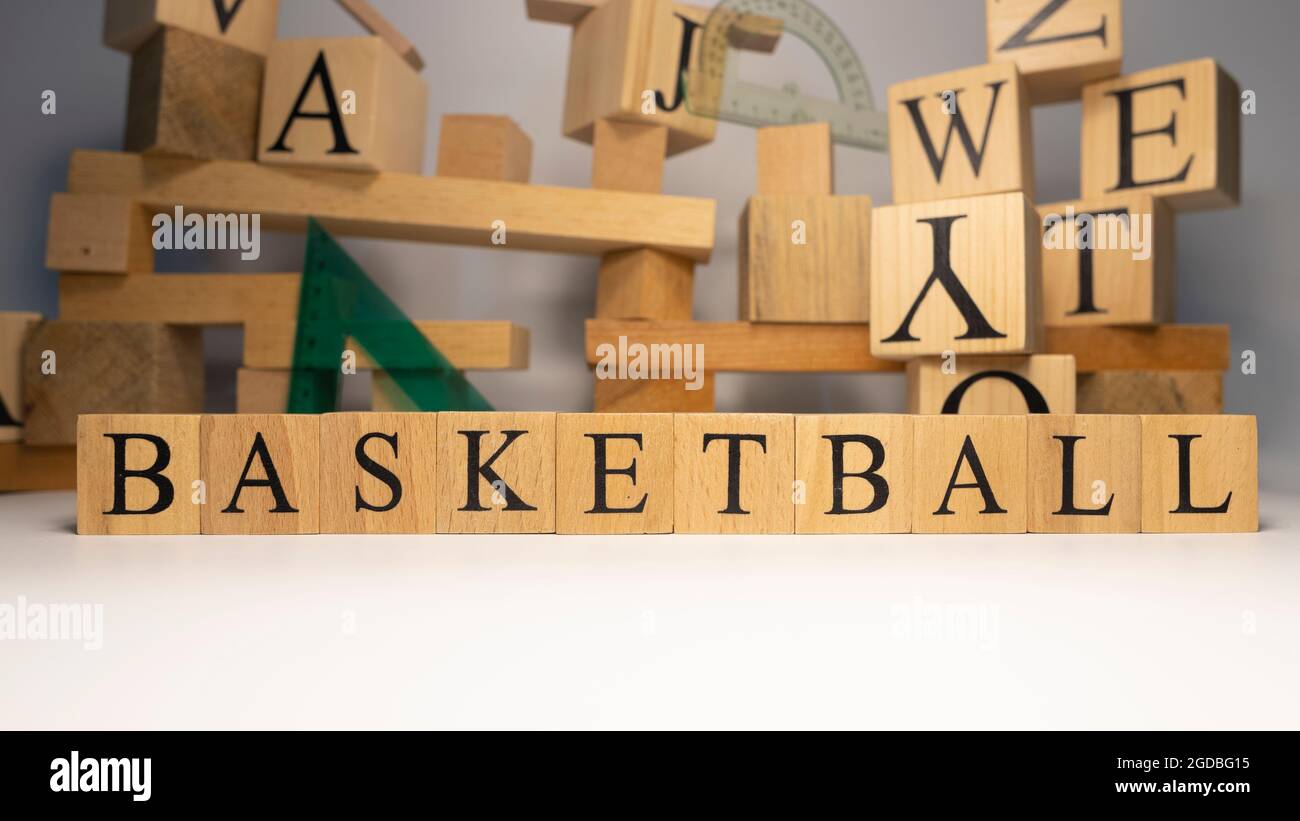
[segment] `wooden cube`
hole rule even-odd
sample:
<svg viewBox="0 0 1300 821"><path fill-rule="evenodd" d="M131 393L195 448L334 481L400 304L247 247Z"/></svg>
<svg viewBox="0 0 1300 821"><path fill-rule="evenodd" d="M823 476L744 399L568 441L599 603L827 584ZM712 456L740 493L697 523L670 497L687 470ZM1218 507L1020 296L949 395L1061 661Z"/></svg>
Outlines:
<svg viewBox="0 0 1300 821"><path fill-rule="evenodd" d="M87 322L48 320L35 327L28 338L24 355L25 441L33 445L66 445L76 443L77 415L85 413L202 413L204 400L204 372L201 328L141 323Z"/></svg>
<svg viewBox="0 0 1300 821"><path fill-rule="evenodd" d="M1256 417L1241 415L1142 415L1142 532L1172 533L1213 532L1249 532L1258 531L1258 446Z"/></svg>
<svg viewBox="0 0 1300 821"><path fill-rule="evenodd" d="M831 195L834 191L834 171L832 138L829 124L824 122L764 127L757 130L757 191L759 195Z"/></svg>
<svg viewBox="0 0 1300 821"><path fill-rule="evenodd" d="M53 271L120 274L153 273L154 257L152 215L149 210L129 198L113 195L56 193L51 196L47 234L45 266Z"/></svg>
<svg viewBox="0 0 1300 821"><path fill-rule="evenodd" d="M669 137L668 126L642 122L625 122L601 117L594 123L592 140L592 188L650 193L660 193Z"/></svg>
<svg viewBox="0 0 1300 821"><path fill-rule="evenodd" d="M1039 291L1039 232L1036 213L1024 194L1012 193L873 208L870 291L872 355L895 360L920 355L1035 352L1040 344L1042 321Z"/></svg>
<svg viewBox="0 0 1300 821"><path fill-rule="evenodd" d="M162 27L132 54L124 143L125 151L214 160L252 160L255 155L265 58L259 54L177 28Z"/></svg>
<svg viewBox="0 0 1300 821"><path fill-rule="evenodd" d="M155 414L89 414L80 416L77 425L77 534L82 535L110 535L199 534L201 506L194 501L200 475L200 415Z"/></svg>
<svg viewBox="0 0 1300 821"><path fill-rule="evenodd" d="M202 456L200 468L207 497L201 512L201 533L206 534L237 535L248 534L314 534L319 532L320 485L320 417L312 415L266 414L240 414L236 415L203 415L200 425Z"/></svg>
<svg viewBox="0 0 1300 821"><path fill-rule="evenodd" d="M436 413L331 413L320 416L320 533L434 533L437 499L436 446Z"/></svg>
<svg viewBox="0 0 1300 821"><path fill-rule="evenodd" d="M1027 416L959 416L915 416L913 455L913 533L1024 533L1027 528Z"/></svg>
<svg viewBox="0 0 1300 821"><path fill-rule="evenodd" d="M578 534L636 534L673 532L674 494L673 482L674 430L672 414L625 414L561 413L556 418L556 532Z"/></svg>
<svg viewBox="0 0 1300 821"><path fill-rule="evenodd" d="M810 322L869 322L869 276L872 203L867 196L793 195L761 195L750 198L740 218L740 252L739 261L741 320L754 321Z"/></svg>
<svg viewBox="0 0 1300 821"><path fill-rule="evenodd" d="M266 54L275 38L278 14L278 0L107 0L102 41L109 47L123 52L134 52L163 26L178 29L261 55Z"/></svg>
<svg viewBox="0 0 1300 821"><path fill-rule="evenodd" d="M1021 190L1031 195L1034 188L1033 153L1029 101L1014 63L993 63L895 84L888 89L889 150L894 204L900 204Z"/></svg>
<svg viewBox="0 0 1300 821"><path fill-rule="evenodd" d="M1049 327L1088 325L1148 325L1169 322L1174 319L1175 295L1173 271L1175 246L1173 213L1162 201L1146 194L1133 193L1041 205L1038 212L1043 233L1042 272L1044 323Z"/></svg>
<svg viewBox="0 0 1300 821"><path fill-rule="evenodd" d="M236 374L236 412L241 413L261 413L265 414L284 413L288 411L290 385L292 377L292 371L288 369L257 369L240 367Z"/></svg>
<svg viewBox="0 0 1300 821"><path fill-rule="evenodd" d="M797 415L795 422L795 533L906 533L911 531L912 502L913 416L890 414L847 414L839 415Z"/></svg>
<svg viewBox="0 0 1300 821"><path fill-rule="evenodd" d="M1142 479L1141 468L1141 419L1133 415L1079 415L1043 414L1028 417L1029 511L1028 531L1049 533L1135 533L1141 530Z"/></svg>
<svg viewBox="0 0 1300 821"><path fill-rule="evenodd" d="M22 423L24 416L23 387L24 378L23 353L27 337L41 320L41 314L32 312L6 312L0 312L0 442L17 442L23 439Z"/></svg>
<svg viewBox="0 0 1300 821"><path fill-rule="evenodd" d="M530 181L533 146L532 141L514 120L507 116L460 114L447 114L442 116L438 144L436 175L441 176L470 178L525 183Z"/></svg>
<svg viewBox="0 0 1300 821"><path fill-rule="evenodd" d="M263 92L257 157L260 162L337 169L422 173L428 89L418 73L379 37L365 37L278 39L268 54Z"/></svg>
<svg viewBox="0 0 1300 821"><path fill-rule="evenodd" d="M1076 411L1088 414L1219 414L1223 412L1223 372L1211 371L1104 371L1078 375Z"/></svg>
<svg viewBox="0 0 1300 821"><path fill-rule="evenodd" d="M574 26L571 42L562 129L565 136L587 143L593 142L596 122L603 118L667 126L669 133L667 149L669 156L713 141L717 120L692 114L680 89L682 48L689 49L689 70L698 70L699 42L709 10L674 4L669 0L610 0L584 15Z"/></svg>
<svg viewBox="0 0 1300 821"><path fill-rule="evenodd" d="M1016 64L1027 88L1031 104L1055 103L1079 98L1084 85L1117 76L1121 68L1123 49L1121 2L1116 0L986 0L987 55L990 62L1010 61Z"/></svg>
<svg viewBox="0 0 1300 821"><path fill-rule="evenodd" d="M14 491L75 490L77 486L77 451L75 446L37 447L15 442L0 442L0 492Z"/></svg>
<svg viewBox="0 0 1300 821"><path fill-rule="evenodd" d="M1081 190L1084 199L1137 191L1163 198L1176 212L1236 206L1240 200L1240 104L1238 83L1211 59L1203 59L1138 72L1087 86L1083 94Z"/></svg>
<svg viewBox="0 0 1300 821"><path fill-rule="evenodd" d="M682 379L595 379L593 396L593 410L598 413L712 413L715 408L715 382L713 372L705 371L698 383Z"/></svg>
<svg viewBox="0 0 1300 821"><path fill-rule="evenodd" d="M1026 356L957 356L949 360L934 358L915 359L907 363L908 412L915 414L960 414L977 415L1030 414L1074 414L1076 407L1076 377L1075 360L1072 355L1037 354Z"/></svg>
<svg viewBox="0 0 1300 821"><path fill-rule="evenodd" d="M675 502L674 531L679 533L790 534L794 527L794 416L783 414L700 414L675 415Z"/></svg>
<svg viewBox="0 0 1300 821"><path fill-rule="evenodd" d="M556 413L447 412L438 414L438 470L437 533L554 533L555 525Z"/></svg>
<svg viewBox="0 0 1300 821"><path fill-rule="evenodd" d="M687 258L651 249L633 249L608 254L603 256L598 273L596 300L596 318L690 320L692 316L694 262Z"/></svg>

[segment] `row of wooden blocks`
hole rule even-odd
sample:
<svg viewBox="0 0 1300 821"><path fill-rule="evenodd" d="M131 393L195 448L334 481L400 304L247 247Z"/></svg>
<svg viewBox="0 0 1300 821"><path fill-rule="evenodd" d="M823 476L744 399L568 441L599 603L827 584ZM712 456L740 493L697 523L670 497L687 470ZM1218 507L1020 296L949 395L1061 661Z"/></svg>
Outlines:
<svg viewBox="0 0 1300 821"><path fill-rule="evenodd" d="M1249 416L928 416L886 415L448 413L293 415L84 415L78 420L78 532L82 534L557 533L808 533L1232 532L1258 530L1256 418Z"/></svg>

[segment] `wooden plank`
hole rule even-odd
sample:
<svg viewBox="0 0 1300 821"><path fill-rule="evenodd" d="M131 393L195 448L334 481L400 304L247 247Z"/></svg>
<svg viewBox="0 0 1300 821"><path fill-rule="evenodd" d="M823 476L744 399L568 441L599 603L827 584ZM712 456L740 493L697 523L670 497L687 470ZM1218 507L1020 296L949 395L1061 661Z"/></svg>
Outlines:
<svg viewBox="0 0 1300 821"><path fill-rule="evenodd" d="M76 194L56 193L51 196L46 241L45 266L51 270L65 272L70 271L123 274L151 273L154 269L153 229L148 211L128 198L109 194Z"/></svg>
<svg viewBox="0 0 1300 821"><path fill-rule="evenodd" d="M416 71L423 71L424 63L417 49L397 28L365 0L336 0L360 25L368 31L384 40L400 57Z"/></svg>
<svg viewBox="0 0 1300 821"><path fill-rule="evenodd" d="M498 221L508 230L503 248L593 254L648 246L706 262L713 248L716 202L706 199L391 173L370 174L276 167L249 162L205 162L78 149L72 154L67 187L74 193L117 193L155 207L170 208L180 204L187 210L261 214L264 230L304 231L308 215L316 217L329 230L339 235L489 246Z"/></svg>
<svg viewBox="0 0 1300 821"><path fill-rule="evenodd" d="M1227 370L1230 358L1229 329L1228 325L1200 325L1179 324L1148 327L1078 327L1045 329L1044 353L1071 354L1075 356L1077 373L1116 370L1145 370L1164 371L1187 370Z"/></svg>
<svg viewBox="0 0 1300 821"><path fill-rule="evenodd" d="M1079 376L1077 388L1077 412L1091 414L1189 414L1210 415L1223 413L1223 371L1127 371L1103 371Z"/></svg>
<svg viewBox="0 0 1300 821"><path fill-rule="evenodd" d="M0 442L0 491L72 490L76 488L77 478L77 450L75 445L47 447L30 446L19 442Z"/></svg>
<svg viewBox="0 0 1300 821"><path fill-rule="evenodd" d="M529 334L527 329L508 321L415 321L416 325L453 366L461 370L521 370L528 368ZM293 349L296 327L292 322L250 324L245 326L243 366L250 368L272 369L292 367ZM377 367L354 340L348 340L347 348L357 351L357 368L368 369ZM384 364L389 367L416 367L419 363L393 362Z"/></svg>
<svg viewBox="0 0 1300 821"><path fill-rule="evenodd" d="M181 325L237 325L296 321L299 299L300 275L296 273L269 273L265 274L180 274L145 277L110 277L80 274L62 274L59 279L59 305L61 318L67 320L153 322Z"/></svg>

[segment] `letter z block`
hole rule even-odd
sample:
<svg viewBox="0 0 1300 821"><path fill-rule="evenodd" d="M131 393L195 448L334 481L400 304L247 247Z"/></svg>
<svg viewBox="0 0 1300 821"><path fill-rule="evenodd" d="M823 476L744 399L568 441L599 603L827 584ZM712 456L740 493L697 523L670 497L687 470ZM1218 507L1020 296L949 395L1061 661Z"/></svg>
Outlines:
<svg viewBox="0 0 1300 821"><path fill-rule="evenodd" d="M788 534L794 531L794 416L781 414L676 414L675 419L675 502L674 529L677 533Z"/></svg>
<svg viewBox="0 0 1300 821"><path fill-rule="evenodd" d="M437 495L436 454L436 413L331 413L320 416L320 533L434 533Z"/></svg>
<svg viewBox="0 0 1300 821"><path fill-rule="evenodd" d="M987 55L989 62L1009 61L1016 63L1027 88L1031 104L1053 103L1079 98L1084 85L1116 76L1122 67L1122 21L1120 0L986 0Z"/></svg>
<svg viewBox="0 0 1300 821"><path fill-rule="evenodd" d="M202 452L201 471L207 497L201 513L202 534L238 535L249 534L314 534L319 532L320 417L309 415L267 414L242 414L234 415L203 415L200 426Z"/></svg>
<svg viewBox="0 0 1300 821"><path fill-rule="evenodd" d="M582 534L624 534L669 533L673 532L673 440L673 414L621 414L565 413L557 415L556 480L556 532Z"/></svg>
<svg viewBox="0 0 1300 821"><path fill-rule="evenodd" d="M1074 355L1032 355L1028 356L957 356L951 368L946 367L944 359L928 358L909 361L907 365L908 411L914 414L958 414L981 415L1024 414L1073 414L1076 408L1076 371Z"/></svg>
<svg viewBox="0 0 1300 821"><path fill-rule="evenodd" d="M1028 416L1029 510L1028 531L1047 533L1137 533L1141 526L1142 485L1141 480L1141 422L1139 417L1130 415L1074 415L1043 414Z"/></svg>
<svg viewBox="0 0 1300 821"><path fill-rule="evenodd" d="M1258 530L1258 445L1256 417L1243 415L1142 415L1142 532L1158 533L1227 532L1253 532Z"/></svg>
<svg viewBox="0 0 1300 821"><path fill-rule="evenodd" d="M79 417L77 427L77 534L82 535L140 535L173 534L197 535L200 531L200 505L194 502L195 484L200 476L200 415L129 414L88 414Z"/></svg>
<svg viewBox="0 0 1300 821"><path fill-rule="evenodd" d="M846 414L842 415L802 415L796 416L795 533L906 533L911 531L913 416L897 414Z"/></svg>
<svg viewBox="0 0 1300 821"><path fill-rule="evenodd" d="M437 445L438 498L436 512L437 533L555 533L556 413L443 412L438 414Z"/></svg>
<svg viewBox="0 0 1300 821"><path fill-rule="evenodd" d="M1025 416L941 416L919 416L914 419L913 500L913 533L1025 533L1027 528L1027 424Z"/></svg>

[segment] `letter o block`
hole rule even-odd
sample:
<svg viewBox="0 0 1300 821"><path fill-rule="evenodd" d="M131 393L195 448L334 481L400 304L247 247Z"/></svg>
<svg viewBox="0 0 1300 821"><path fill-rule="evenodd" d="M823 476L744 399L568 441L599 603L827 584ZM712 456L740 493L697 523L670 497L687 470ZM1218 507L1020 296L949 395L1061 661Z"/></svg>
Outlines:
<svg viewBox="0 0 1300 821"><path fill-rule="evenodd" d="M200 505L193 502L194 484L200 475L200 416L159 414L84 414L77 420L77 531L79 535L141 535L174 534L195 535L200 532Z"/></svg>
<svg viewBox="0 0 1300 821"><path fill-rule="evenodd" d="M675 497L674 530L679 533L788 534L794 531L794 416L783 414L697 414L675 415Z"/></svg>
<svg viewBox="0 0 1300 821"><path fill-rule="evenodd" d="M908 361L906 372L909 413L987 415L1020 414L1073 414L1076 409L1076 369L1073 355L1044 354L1027 356L957 356L949 368L942 359L928 358Z"/></svg>

